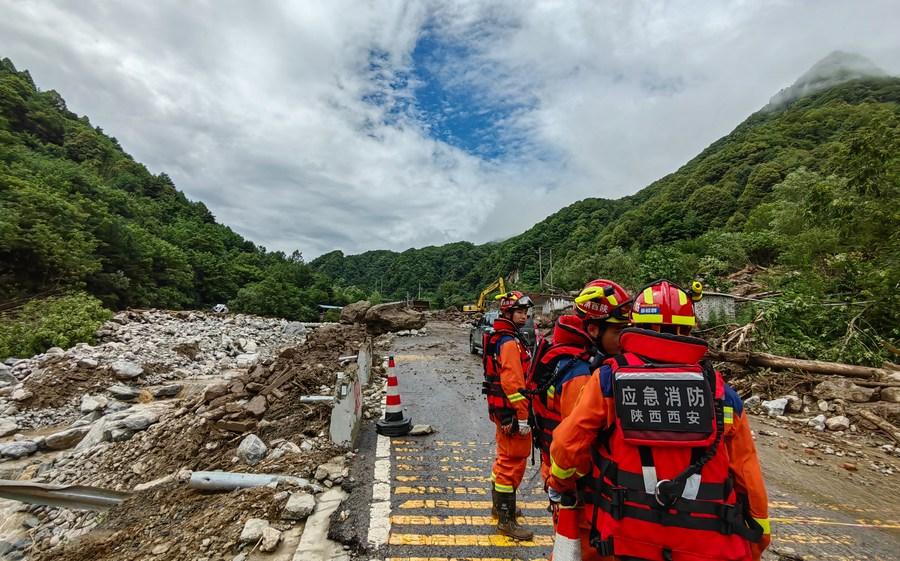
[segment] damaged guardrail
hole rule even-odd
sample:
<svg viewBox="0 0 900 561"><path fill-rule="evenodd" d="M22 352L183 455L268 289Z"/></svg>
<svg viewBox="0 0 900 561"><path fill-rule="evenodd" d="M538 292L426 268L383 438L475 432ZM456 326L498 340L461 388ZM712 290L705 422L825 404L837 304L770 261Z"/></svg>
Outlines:
<svg viewBox="0 0 900 561"><path fill-rule="evenodd" d="M128 497L130 493L79 485L64 486L20 481L0 480L0 497L31 504L61 507L78 510L104 511L118 505Z"/></svg>

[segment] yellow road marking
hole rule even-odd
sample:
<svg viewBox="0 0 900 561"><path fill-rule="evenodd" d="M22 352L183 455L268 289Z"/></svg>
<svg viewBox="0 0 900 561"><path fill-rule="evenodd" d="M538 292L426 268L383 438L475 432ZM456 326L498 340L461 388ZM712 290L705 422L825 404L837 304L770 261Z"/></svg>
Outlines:
<svg viewBox="0 0 900 561"><path fill-rule="evenodd" d="M472 472L482 472L486 468L482 468L473 466L440 466L439 468L441 472L451 472L455 471Z"/></svg>
<svg viewBox="0 0 900 561"><path fill-rule="evenodd" d="M794 504L781 501L770 501L768 506L773 509L796 509L799 507Z"/></svg>
<svg viewBox="0 0 900 561"><path fill-rule="evenodd" d="M486 476L429 476L407 475L396 475L395 480L403 482L409 482L428 481L435 482L458 483L485 483L490 481L490 477Z"/></svg>
<svg viewBox="0 0 900 561"><path fill-rule="evenodd" d="M440 494L444 494L465 495L469 494L478 495L487 495L487 489L483 487L450 487L418 486L414 487L408 486L399 486L394 489L394 493L399 495Z"/></svg>
<svg viewBox="0 0 900 561"><path fill-rule="evenodd" d="M440 516L414 516L395 515L391 516L391 525L417 525L440 526L496 526L497 520L491 516L474 516L462 515ZM548 515L541 517L523 517L518 520L527 526L552 526L552 518Z"/></svg>
<svg viewBox="0 0 900 561"><path fill-rule="evenodd" d="M778 540L784 543L815 544L828 544L851 545L855 543L854 539L849 535L831 536L818 534L814 535L806 534L788 534L778 533L776 535Z"/></svg>
<svg viewBox="0 0 900 561"><path fill-rule="evenodd" d="M440 472L452 472L483 473L489 470L487 467L468 466L467 465L459 466L436 466ZM414 472L433 471L435 466L412 464L396 464L397 471Z"/></svg>
<svg viewBox="0 0 900 561"><path fill-rule="evenodd" d="M437 508L446 509L465 509L488 510L492 509L492 502L488 501L439 500L404 500L399 507L401 509L433 509ZM519 507L525 509L541 509L546 510L549 503L546 501L521 501L517 503Z"/></svg>
<svg viewBox="0 0 900 561"><path fill-rule="evenodd" d="M436 355L425 355L409 354L404 355L395 355L395 360L398 362L406 361L410 362L423 361L436 358Z"/></svg>
<svg viewBox="0 0 900 561"><path fill-rule="evenodd" d="M431 461L437 460L437 463L467 463L469 464L476 463L485 465L493 463L493 457L489 458L482 457L475 459L471 458L453 457L449 457L445 456L441 457L427 458L425 456L405 455L398 455L393 457L400 462L418 462L427 463Z"/></svg>
<svg viewBox="0 0 900 561"><path fill-rule="evenodd" d="M900 529L900 523L893 521L886 521L874 520L866 522L849 523L834 521L822 518L813 517L807 518L770 518L770 522L776 522L784 524L811 525L827 525L851 527L879 528L888 529Z"/></svg>
<svg viewBox="0 0 900 561"><path fill-rule="evenodd" d="M392 534L389 541L390 545L450 546L510 547L529 547L550 546L554 543L552 536L537 536L531 541L516 541L506 536L496 535L446 535L438 534L432 535L410 534Z"/></svg>
<svg viewBox="0 0 900 561"><path fill-rule="evenodd" d="M425 494L448 495L485 495L489 492L487 487L468 487L464 486L444 487L420 485L418 486L398 486L393 489L393 492L398 495L420 495ZM542 488L534 488L530 493L525 489L519 489L520 496L528 495L535 496L546 496Z"/></svg>

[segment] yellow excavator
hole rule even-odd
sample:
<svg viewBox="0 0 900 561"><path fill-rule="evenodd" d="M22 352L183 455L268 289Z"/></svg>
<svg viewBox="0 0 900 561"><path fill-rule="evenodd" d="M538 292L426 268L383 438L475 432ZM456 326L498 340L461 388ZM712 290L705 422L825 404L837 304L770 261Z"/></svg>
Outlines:
<svg viewBox="0 0 900 561"><path fill-rule="evenodd" d="M485 304L486 299L493 291L498 290L501 294L506 292L505 282L501 276L494 282L487 286L480 294L476 304L463 306L463 312L470 313L482 313L486 311Z"/></svg>

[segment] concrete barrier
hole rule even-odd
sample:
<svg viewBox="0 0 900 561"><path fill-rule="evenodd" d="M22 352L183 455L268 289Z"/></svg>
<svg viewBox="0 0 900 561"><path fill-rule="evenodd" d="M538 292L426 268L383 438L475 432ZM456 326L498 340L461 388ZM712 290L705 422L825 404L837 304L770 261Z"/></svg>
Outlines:
<svg viewBox="0 0 900 561"><path fill-rule="evenodd" d="M373 359L373 344L371 338L367 338L365 342L360 347L357 357L357 367L358 377L362 386L364 387L368 385L370 379Z"/></svg>
<svg viewBox="0 0 900 561"><path fill-rule="evenodd" d="M338 373L335 391L335 400L331 415L329 431L330 440L340 446L352 446L358 433L359 423L362 413L362 394L360 380L355 374Z"/></svg>
<svg viewBox="0 0 900 561"><path fill-rule="evenodd" d="M362 395L362 388L368 384L371 374L373 351L372 340L368 339L361 345L357 358L357 368L355 372L338 372L335 388L334 404L331 415L329 430L329 437L336 445L352 447L354 443L359 430L363 402Z"/></svg>

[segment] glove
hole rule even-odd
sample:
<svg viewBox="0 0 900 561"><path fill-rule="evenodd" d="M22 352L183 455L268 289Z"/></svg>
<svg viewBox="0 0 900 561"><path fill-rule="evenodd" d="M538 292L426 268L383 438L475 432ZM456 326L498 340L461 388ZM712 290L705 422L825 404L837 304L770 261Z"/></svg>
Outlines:
<svg viewBox="0 0 900 561"><path fill-rule="evenodd" d="M554 507L567 509L576 508L577 504L577 500L575 494L564 494L551 487L548 487L548 496L551 503L551 507Z"/></svg>
<svg viewBox="0 0 900 561"><path fill-rule="evenodd" d="M518 434L523 436L531 433L531 428L529 424L527 419L523 420L517 420L518 428Z"/></svg>
<svg viewBox="0 0 900 561"><path fill-rule="evenodd" d="M500 425L500 428L503 433L510 436L518 433L519 429L517 421L514 417L509 423L503 424Z"/></svg>
<svg viewBox="0 0 900 561"><path fill-rule="evenodd" d="M551 487L548 487L548 496L551 503L560 503L562 500L562 494Z"/></svg>

